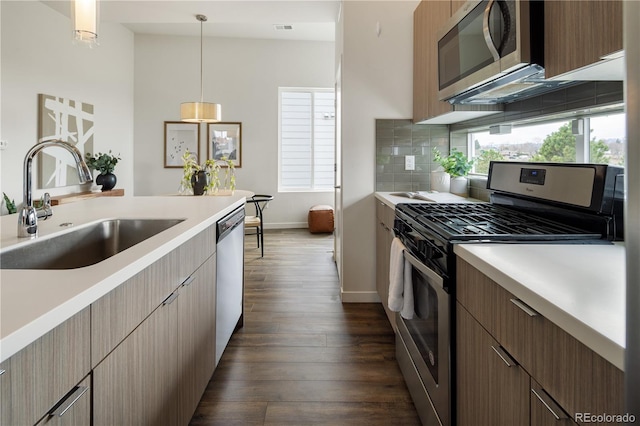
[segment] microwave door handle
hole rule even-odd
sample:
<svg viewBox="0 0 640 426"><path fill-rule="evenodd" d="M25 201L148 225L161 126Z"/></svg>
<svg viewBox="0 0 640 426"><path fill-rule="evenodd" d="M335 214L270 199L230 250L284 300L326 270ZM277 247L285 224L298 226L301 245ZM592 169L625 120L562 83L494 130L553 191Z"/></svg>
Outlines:
<svg viewBox="0 0 640 426"><path fill-rule="evenodd" d="M500 57L499 53L492 38L489 25L490 13L492 9L496 2L496 0L490 0L487 4L484 12L483 27L483 32L486 44L489 50L495 61L499 61Z"/></svg>

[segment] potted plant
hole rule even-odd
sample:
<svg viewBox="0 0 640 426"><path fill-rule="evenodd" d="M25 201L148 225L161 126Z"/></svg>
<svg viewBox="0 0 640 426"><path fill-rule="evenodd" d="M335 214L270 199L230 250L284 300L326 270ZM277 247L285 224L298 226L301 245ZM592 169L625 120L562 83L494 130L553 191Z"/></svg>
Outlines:
<svg viewBox="0 0 640 426"><path fill-rule="evenodd" d="M233 161L223 157L219 160L208 159L202 165L197 162L195 156L187 150L182 156L183 162L183 176L181 182L180 193L185 194L202 195L205 193L215 195L232 195L235 189L235 178L234 165ZM221 165L225 166L226 170L224 178L224 188L220 180L220 172Z"/></svg>
<svg viewBox="0 0 640 426"><path fill-rule="evenodd" d="M466 196L467 194L467 176L473 165L473 159L468 159L466 155L455 148L452 148L450 154L445 157L441 155L437 148L433 147L434 161L439 163L443 170L450 178L449 189L451 193ZM433 184L431 189L438 190L437 188L433 188Z"/></svg>
<svg viewBox="0 0 640 426"><path fill-rule="evenodd" d="M110 149L109 153L103 153L99 152L93 155L88 152L85 155L87 165L90 169L99 171L99 175L97 176L95 181L97 185L102 185L102 191L109 191L115 187L117 179L113 172L117 163L122 159L118 156L112 155L112 151Z"/></svg>

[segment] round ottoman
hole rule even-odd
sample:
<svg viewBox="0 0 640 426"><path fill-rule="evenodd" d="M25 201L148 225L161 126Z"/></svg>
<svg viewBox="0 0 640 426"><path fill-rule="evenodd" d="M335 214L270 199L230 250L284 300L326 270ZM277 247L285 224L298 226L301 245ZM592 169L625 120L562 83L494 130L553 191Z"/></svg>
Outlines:
<svg viewBox="0 0 640 426"><path fill-rule="evenodd" d="M334 231L334 212L332 207L328 205L314 205L309 209L308 218L308 225L310 233L330 233Z"/></svg>

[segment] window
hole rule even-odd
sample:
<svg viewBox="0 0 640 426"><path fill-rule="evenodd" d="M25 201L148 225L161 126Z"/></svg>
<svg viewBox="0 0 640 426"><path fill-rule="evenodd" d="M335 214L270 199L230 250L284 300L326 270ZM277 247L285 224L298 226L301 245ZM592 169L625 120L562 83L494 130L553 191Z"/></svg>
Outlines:
<svg viewBox="0 0 640 426"><path fill-rule="evenodd" d="M624 113L612 113L612 114L584 117L572 120L568 119L516 126L507 134L492 134L487 130L469 132L469 151L475 160L474 173L487 174L490 161L572 162L589 163L600 163L616 165L624 165L624 157L626 150L626 130Z"/></svg>
<svg viewBox="0 0 640 426"><path fill-rule="evenodd" d="M333 191L334 185L335 117L334 91L328 89L279 88L279 191Z"/></svg>

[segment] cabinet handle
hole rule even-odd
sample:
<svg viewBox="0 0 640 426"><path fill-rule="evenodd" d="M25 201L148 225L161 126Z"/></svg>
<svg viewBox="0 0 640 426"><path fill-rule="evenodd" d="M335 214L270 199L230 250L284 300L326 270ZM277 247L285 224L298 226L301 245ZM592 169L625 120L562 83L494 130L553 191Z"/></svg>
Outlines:
<svg viewBox="0 0 640 426"><path fill-rule="evenodd" d="M164 305L162 306L171 304L178 296L179 295L177 291L175 291L172 293L161 303Z"/></svg>
<svg viewBox="0 0 640 426"><path fill-rule="evenodd" d="M183 286L187 286L191 284L194 280L195 279L195 275L192 275L189 277L183 282L182 283Z"/></svg>
<svg viewBox="0 0 640 426"><path fill-rule="evenodd" d="M500 358L506 365L507 367L511 367L516 366L518 365L516 361L500 346L499 345L497 349L495 346L491 345L491 347Z"/></svg>
<svg viewBox="0 0 640 426"><path fill-rule="evenodd" d="M0 375L3 375L6 371L7 370L1 369L0 370Z"/></svg>
<svg viewBox="0 0 640 426"><path fill-rule="evenodd" d="M557 420L567 419L568 417L564 411L557 404L544 390L537 391L531 387L532 392L547 409L554 417Z"/></svg>
<svg viewBox="0 0 640 426"><path fill-rule="evenodd" d="M75 403L77 401L86 393L89 388L86 386L76 386L58 405L54 406L49 415L52 416L62 417Z"/></svg>
<svg viewBox="0 0 640 426"><path fill-rule="evenodd" d="M525 303L518 299L510 299L511 302L518 307L528 315L528 316L533 317L539 316L540 314L532 308Z"/></svg>

